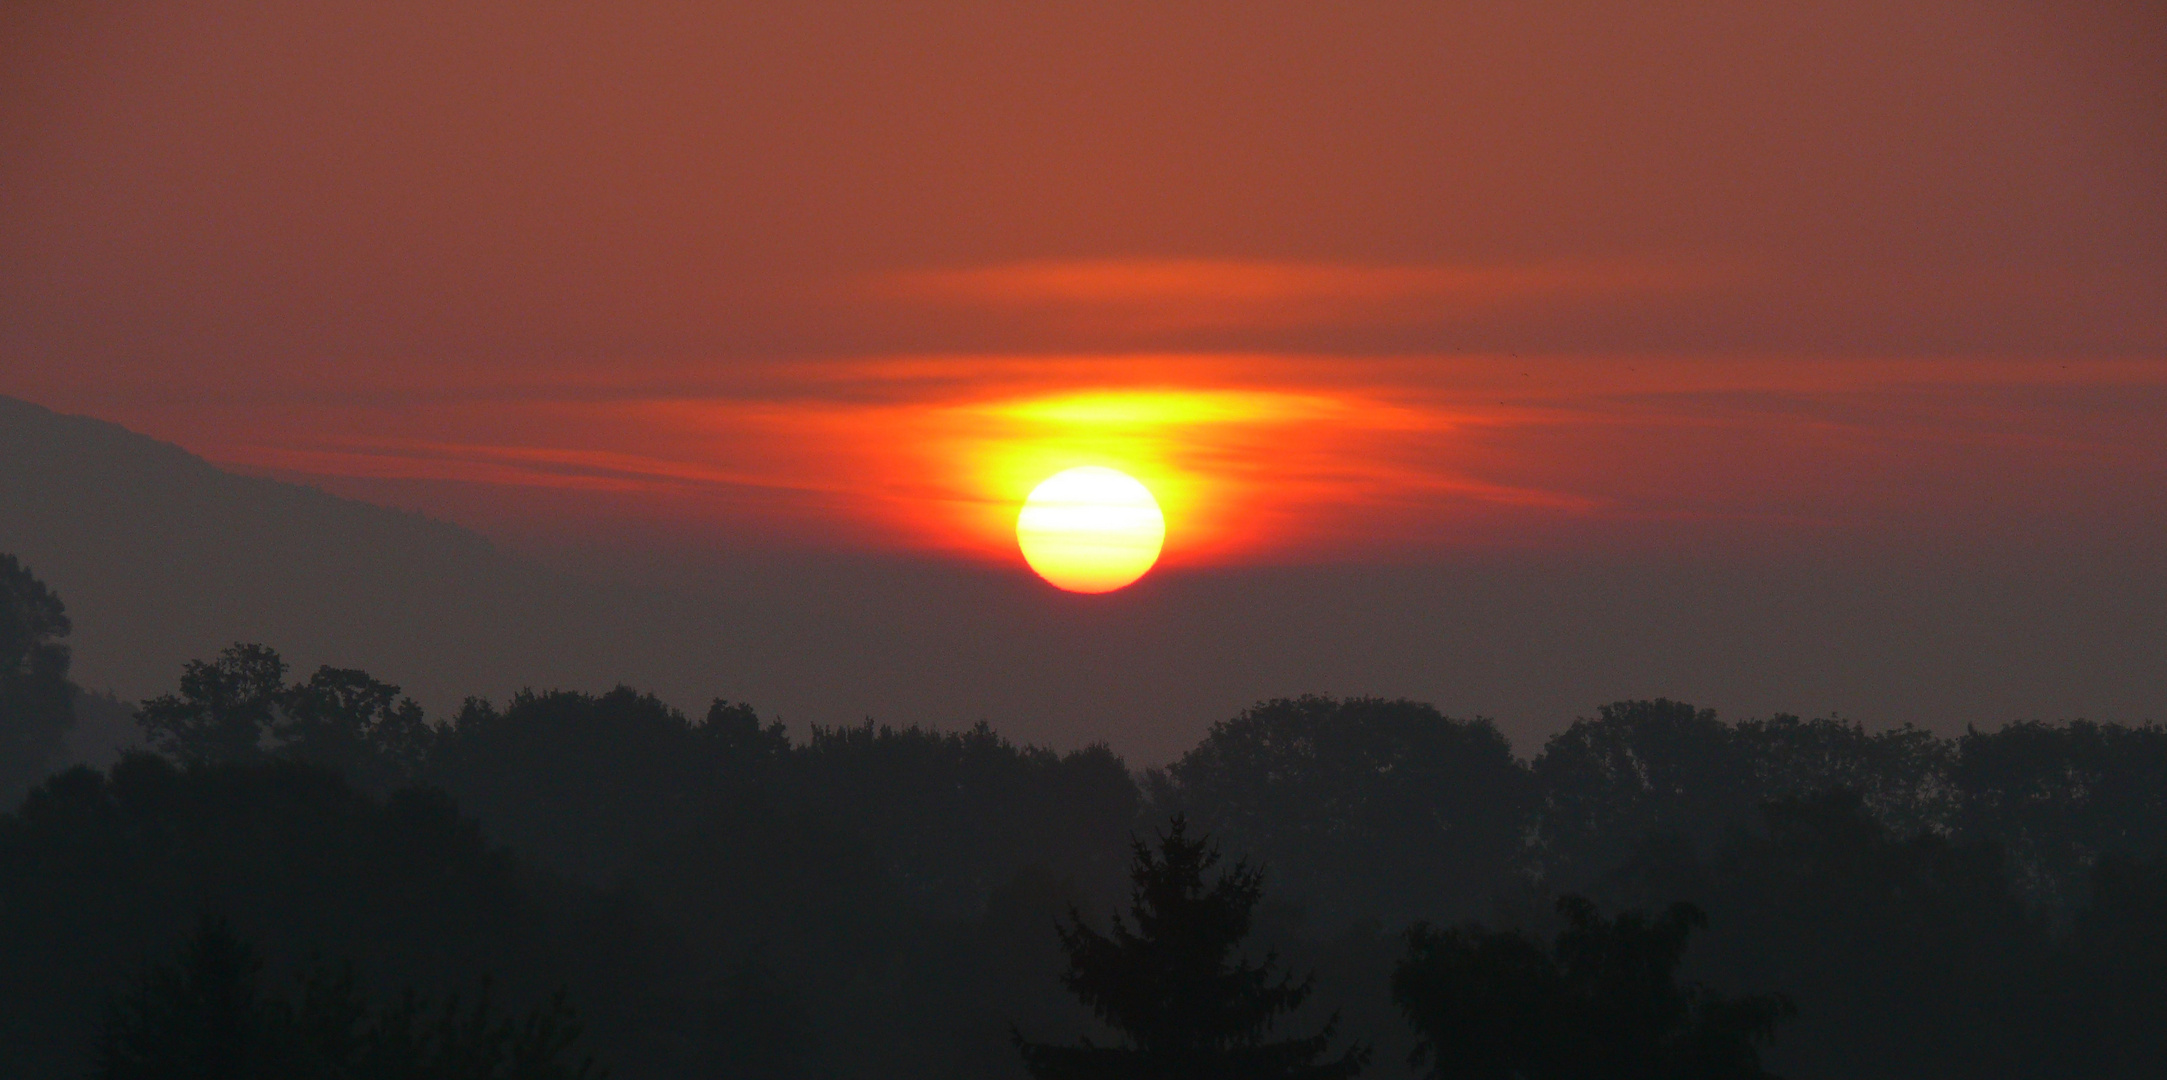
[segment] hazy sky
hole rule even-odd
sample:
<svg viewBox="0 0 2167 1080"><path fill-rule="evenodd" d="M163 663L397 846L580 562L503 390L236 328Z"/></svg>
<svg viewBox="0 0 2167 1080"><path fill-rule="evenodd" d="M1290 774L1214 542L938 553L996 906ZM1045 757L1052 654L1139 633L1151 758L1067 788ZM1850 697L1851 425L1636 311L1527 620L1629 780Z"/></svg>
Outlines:
<svg viewBox="0 0 2167 1080"><path fill-rule="evenodd" d="M228 463L471 524L524 549L599 560L787 558L1017 565L1009 523L1029 485L1066 464L1114 464L1147 479L1168 505L1167 569L1441 567L1479 558L1740 563L1793 574L1802 558L1836 576L1891 553L2037 571L2157 572L2167 497L2167 18L2160 5L1960 3L1302 4L9 4L0 26L0 392L114 420Z"/></svg>

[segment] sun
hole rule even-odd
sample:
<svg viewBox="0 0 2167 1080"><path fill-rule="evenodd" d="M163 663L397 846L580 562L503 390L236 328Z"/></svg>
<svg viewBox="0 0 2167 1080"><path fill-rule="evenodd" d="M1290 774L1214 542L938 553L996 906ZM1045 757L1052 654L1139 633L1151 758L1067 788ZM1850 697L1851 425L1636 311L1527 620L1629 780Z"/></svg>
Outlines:
<svg viewBox="0 0 2167 1080"><path fill-rule="evenodd" d="M1094 466L1067 469L1041 482L1027 497L1017 519L1017 538L1026 561L1044 580L1066 591L1103 594L1136 581L1156 563L1164 543L1165 519L1156 498L1140 481L1116 469Z"/></svg>

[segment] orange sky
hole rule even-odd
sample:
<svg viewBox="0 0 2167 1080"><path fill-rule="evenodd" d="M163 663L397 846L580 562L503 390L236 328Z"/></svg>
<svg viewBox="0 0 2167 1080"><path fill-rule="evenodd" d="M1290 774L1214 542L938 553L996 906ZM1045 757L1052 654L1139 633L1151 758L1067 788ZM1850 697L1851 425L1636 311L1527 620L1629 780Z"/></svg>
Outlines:
<svg viewBox="0 0 2167 1080"><path fill-rule="evenodd" d="M743 383L667 393L639 387L528 389L510 399L466 394L375 396L288 412L250 403L207 410L182 440L222 460L525 532L520 505L571 514L567 527L605 529L618 518L736 543L923 551L980 559L1013 560L1013 509L1036 481L1073 464L1111 464L1147 480L1168 508L1170 565L1419 557L1455 550L1925 541L1974 549L2051 540L2120 547L2147 543L2167 514L2167 382L2158 363L2114 360L1738 360L1480 356L1400 358L1173 354L1060 358L927 357L747 366ZM493 490L511 509L486 510L476 491Z"/></svg>
<svg viewBox="0 0 2167 1080"><path fill-rule="evenodd" d="M725 5L15 5L0 34L0 391L118 421L228 463L426 511L532 543L638 534L702 543L1013 560L1013 507L1039 478L1074 464L1114 464L1147 480L1167 505L1169 566L1421 559L1462 550L1745 549L1777 544L2143 547L2167 517L2167 24L2156 7L1965 4L1364 5Z"/></svg>

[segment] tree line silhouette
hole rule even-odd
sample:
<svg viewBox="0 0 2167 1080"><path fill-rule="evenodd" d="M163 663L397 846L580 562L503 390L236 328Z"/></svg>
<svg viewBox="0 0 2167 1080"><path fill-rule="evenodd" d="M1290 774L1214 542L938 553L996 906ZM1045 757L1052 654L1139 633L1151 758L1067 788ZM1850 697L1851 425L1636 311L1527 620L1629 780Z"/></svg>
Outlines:
<svg viewBox="0 0 2167 1080"><path fill-rule="evenodd" d="M310 1000L343 977L349 1047L406 1023L409 1056L426 1055L426 1006L491 992L487 1031L561 1018L553 1069L594 1057L620 1076L1497 1076L1798 1076L2151 1075L2167 1043L2167 732L2154 725L2032 722L1954 736L1787 716L1736 723L1670 700L1618 702L1574 723L1524 761L1488 720L1451 718L1420 702L1309 697L1265 702L1214 726L1198 746L1163 769L1135 772L1104 746L1066 753L1015 745L984 725L950 733L875 725L817 729L798 741L745 704L718 700L697 720L639 692L527 692L436 719L366 672L326 667L299 679L271 648L245 644L192 664L135 715L155 752L46 776L68 718L65 609L23 567L0 556L0 736L14 808L0 822L0 1045L20 1076L83 1076L178 991L213 926L263 974L253 1022L289 1054Z"/></svg>

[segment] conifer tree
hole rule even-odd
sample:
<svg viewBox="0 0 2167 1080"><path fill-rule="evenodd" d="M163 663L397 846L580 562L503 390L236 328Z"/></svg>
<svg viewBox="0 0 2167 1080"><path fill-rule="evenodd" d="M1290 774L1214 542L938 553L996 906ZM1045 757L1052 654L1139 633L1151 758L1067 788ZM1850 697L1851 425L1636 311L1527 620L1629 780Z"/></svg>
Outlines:
<svg viewBox="0 0 2167 1080"><path fill-rule="evenodd" d="M1074 911L1059 933L1070 964L1063 982L1104 1022L1121 1033L1126 1045L1100 1046L1088 1039L1073 1047L1036 1043L1014 1036L1029 1073L1038 1080L1337 1080L1357 1076L1368 1061L1368 1049L1358 1044L1326 1061L1337 1020L1336 1014L1313 1036L1270 1041L1276 1022L1308 1000L1312 981L1281 973L1275 952L1254 963L1234 951L1250 931L1253 911L1262 896L1262 872L1240 861L1207 884L1206 875L1220 860L1218 849L1205 838L1189 839L1184 819L1177 815L1155 851L1139 840L1133 846L1131 910L1127 920L1116 914L1109 935L1088 927Z"/></svg>

